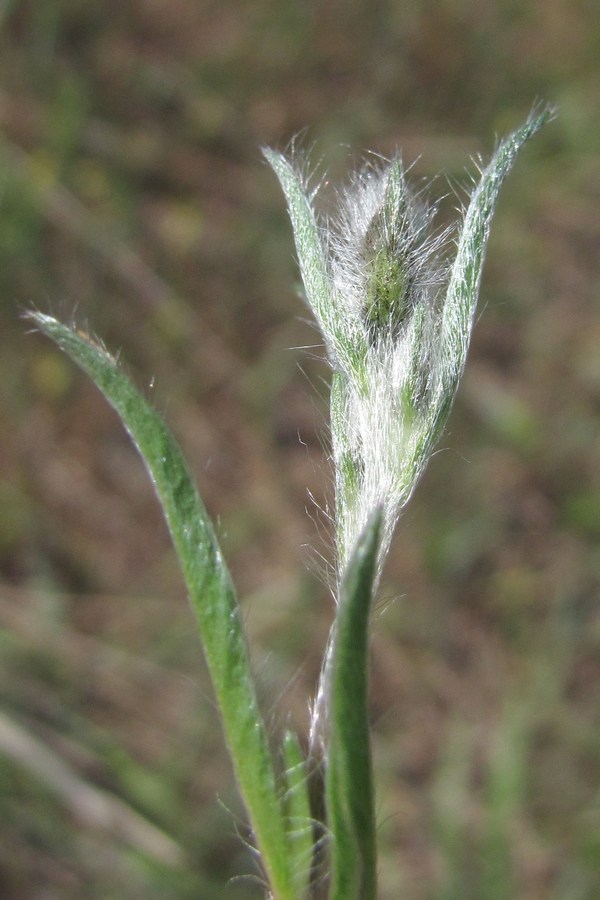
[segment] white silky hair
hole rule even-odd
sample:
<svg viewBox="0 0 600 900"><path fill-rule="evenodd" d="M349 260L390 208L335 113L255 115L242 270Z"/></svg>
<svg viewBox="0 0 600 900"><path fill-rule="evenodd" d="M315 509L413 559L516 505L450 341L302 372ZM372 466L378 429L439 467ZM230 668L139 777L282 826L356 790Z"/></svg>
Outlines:
<svg viewBox="0 0 600 900"><path fill-rule="evenodd" d="M324 216L317 207L325 180L312 178L306 158L294 148L290 158L269 149L264 151L286 194L306 296L323 335L333 373L331 399L332 455L335 469L337 570L338 587L363 528L376 508L382 508L383 517L376 583L399 515L410 498L448 417L465 363L479 290L483 260L498 191L522 147L555 113L549 106L537 105L522 126L498 143L489 165L482 167L454 229L435 230L435 207L428 202L425 191L411 188L399 155L387 160L374 157L363 165L337 193L337 212Z"/></svg>
<svg viewBox="0 0 600 900"><path fill-rule="evenodd" d="M435 359L434 347L436 327L439 319L439 297L449 269L442 254L451 237L451 231L434 232L434 208L408 186L400 158L366 164L338 194L338 212L327 222L326 260L330 278L331 300L341 311L340 322L348 322L348 338L358 330L363 336L364 353L359 380L335 351L340 337L327 344L332 365L346 374L343 411L333 417L333 458L337 475L338 507L338 578L342 575L350 552L376 506L383 508L383 524L379 555L380 566L385 558L399 513L413 492L425 464L417 452L417 444L424 441L423 429L428 425L427 393L437 376L429 370ZM370 261L380 253L389 255L389 263L401 266L405 274L404 296L396 300L405 306L403 322L396 323L393 308L378 322L370 322L365 298L369 295ZM342 455L349 452L356 461L360 483L356 492L344 491ZM395 208L385 209L392 176L396 183ZM409 414L406 397L412 390L415 409ZM408 383L416 371L420 385L418 391ZM336 422L342 422L343 435L337 434Z"/></svg>

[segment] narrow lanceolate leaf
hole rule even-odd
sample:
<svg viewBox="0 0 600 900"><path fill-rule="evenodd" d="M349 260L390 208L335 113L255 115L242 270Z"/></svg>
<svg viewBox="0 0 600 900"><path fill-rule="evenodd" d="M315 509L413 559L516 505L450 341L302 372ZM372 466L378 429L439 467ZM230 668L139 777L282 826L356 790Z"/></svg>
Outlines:
<svg viewBox="0 0 600 900"><path fill-rule="evenodd" d="M327 823L331 838L331 883L329 900L374 900L376 893L376 862L374 797L368 723L368 629L371 603L376 572L381 523L381 511L377 510L370 519L357 543L347 568L341 587L333 640L328 687L329 715L329 738L326 756L326 789Z"/></svg>
<svg viewBox="0 0 600 900"><path fill-rule="evenodd" d="M284 798L284 809L287 820L291 863L298 898L306 898L308 890L314 853L313 819L311 815L308 785L308 776L306 762L296 735L287 730L282 744L286 786Z"/></svg>
<svg viewBox="0 0 600 900"><path fill-rule="evenodd" d="M143 458L163 509L180 562L200 632L238 782L249 812L259 852L276 900L297 900L290 860L287 824L278 793L273 763L255 694L236 595L209 517L195 488L178 444L162 420L118 367L114 358L87 337L42 314L32 313L30 317L44 333L54 340L92 379L118 413Z"/></svg>
<svg viewBox="0 0 600 900"><path fill-rule="evenodd" d="M553 116L553 110L547 106L533 112L522 126L500 142L488 166L483 170L480 181L471 197L461 230L442 313L440 337L440 363L441 381L438 387L438 428L443 426L465 365L477 301L486 247L496 203L502 183L510 171L522 146Z"/></svg>

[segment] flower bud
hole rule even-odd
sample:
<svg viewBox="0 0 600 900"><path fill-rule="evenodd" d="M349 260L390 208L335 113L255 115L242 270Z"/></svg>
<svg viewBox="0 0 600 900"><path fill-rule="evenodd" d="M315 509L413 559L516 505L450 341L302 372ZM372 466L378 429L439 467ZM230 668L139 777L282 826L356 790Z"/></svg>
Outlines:
<svg viewBox="0 0 600 900"><path fill-rule="evenodd" d="M302 172L276 152L265 151L287 197L306 294L324 336L334 373L331 395L332 454L335 467L338 574L340 578L354 546L372 512L381 505L383 512L380 564L387 551L397 517L411 495L447 420L465 363L479 291L481 273L491 221L500 187L522 146L553 114L546 106L534 111L522 127L500 143L474 190L454 233L433 231L434 210L408 186L401 160L397 157L381 166L365 165L339 194L339 212L324 222L314 211L315 195Z"/></svg>

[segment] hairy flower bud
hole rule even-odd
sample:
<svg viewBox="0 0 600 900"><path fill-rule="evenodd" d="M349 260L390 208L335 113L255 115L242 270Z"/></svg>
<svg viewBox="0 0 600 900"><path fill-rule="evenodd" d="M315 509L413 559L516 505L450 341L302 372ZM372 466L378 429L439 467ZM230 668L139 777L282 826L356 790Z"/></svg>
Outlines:
<svg viewBox="0 0 600 900"><path fill-rule="evenodd" d="M433 228L434 210L408 185L400 157L379 165L366 165L355 174L347 187L340 191L338 214L324 220L314 211L314 195L302 170L274 151L264 151L282 185L287 198L306 295L322 331L334 373L331 394L332 453L335 467L338 576L342 575L354 546L374 509L383 508L379 563L384 560L398 515L410 497L449 415L468 350L489 228L500 187L523 144L552 116L551 109L536 109L522 127L500 143L472 193L468 207L453 232L436 233Z"/></svg>

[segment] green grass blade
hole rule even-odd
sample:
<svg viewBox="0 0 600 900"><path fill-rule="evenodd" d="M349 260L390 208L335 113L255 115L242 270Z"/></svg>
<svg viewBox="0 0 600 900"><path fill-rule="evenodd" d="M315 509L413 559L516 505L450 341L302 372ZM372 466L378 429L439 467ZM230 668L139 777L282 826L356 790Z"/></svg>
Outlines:
<svg viewBox="0 0 600 900"><path fill-rule="evenodd" d="M247 806L259 850L275 900L297 900L290 860L287 824L278 793L273 761L256 698L236 594L209 517L195 488L179 446L162 420L119 368L114 358L90 339L46 315L32 312L29 318L89 375L119 415L143 458L162 506L180 563L198 624L240 790Z"/></svg>
<svg viewBox="0 0 600 900"><path fill-rule="evenodd" d="M349 563L342 583L336 619L329 682L329 739L326 754L326 786L327 822L331 837L331 877L330 900L374 900L376 893L376 863L374 797L368 721L368 627L376 568L382 515L379 509L371 518L358 541Z"/></svg>

